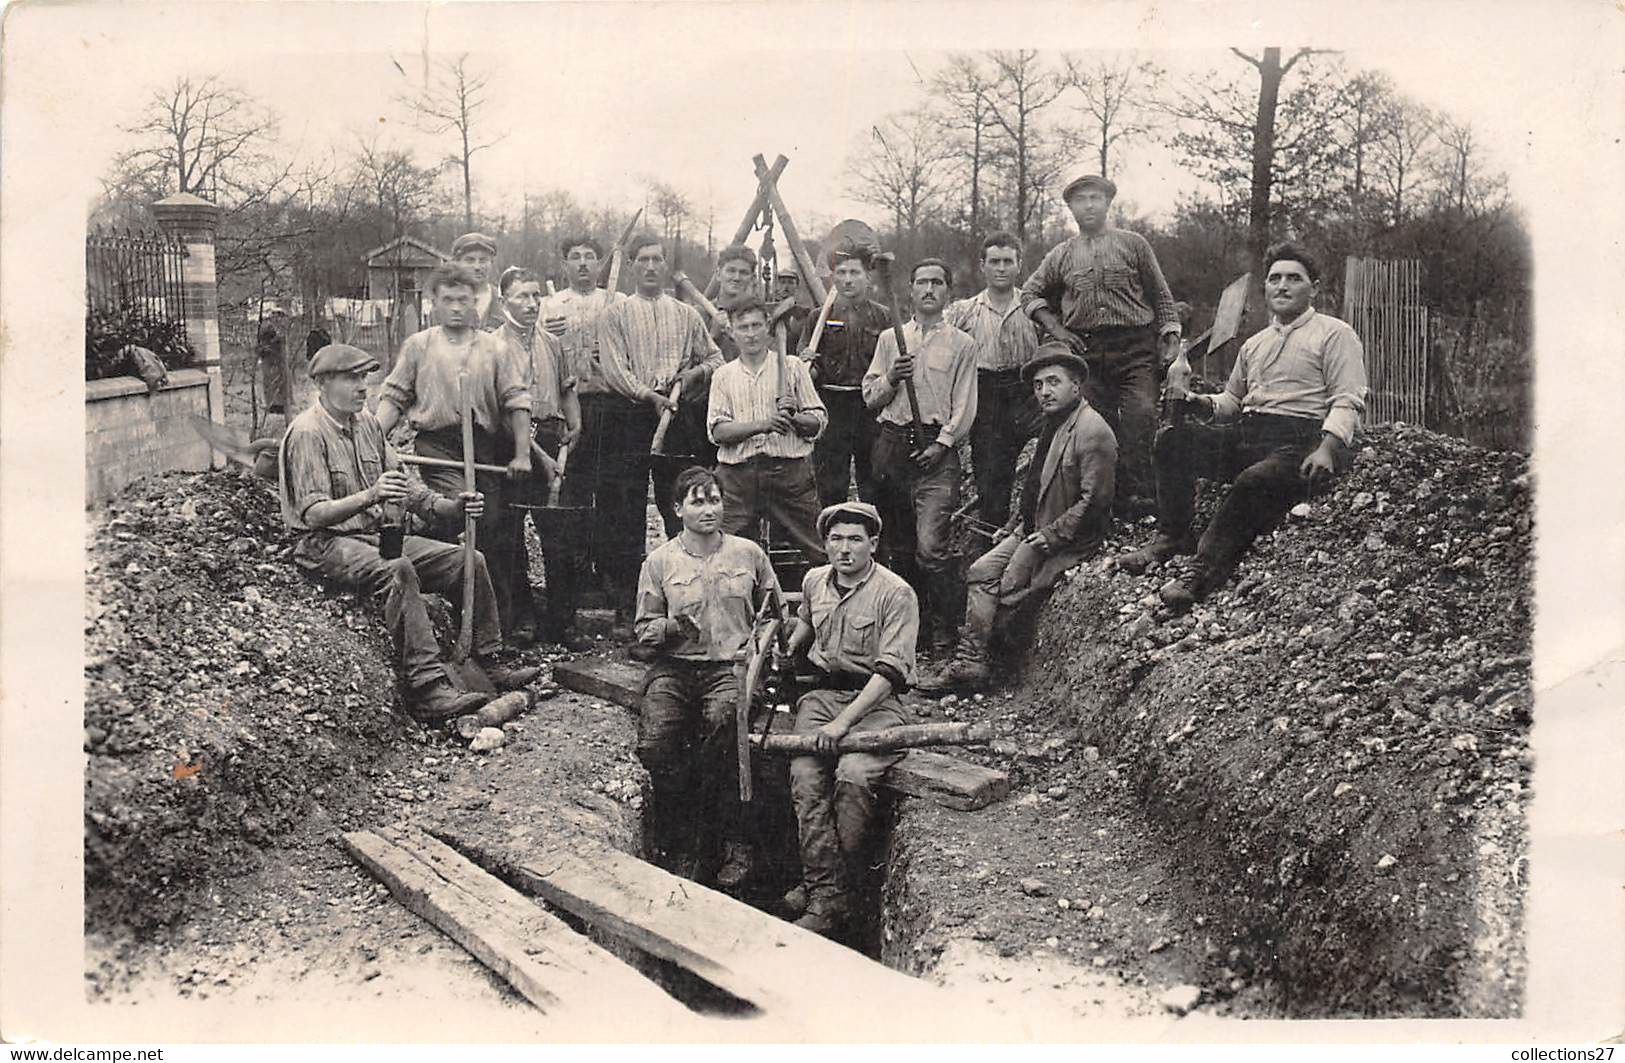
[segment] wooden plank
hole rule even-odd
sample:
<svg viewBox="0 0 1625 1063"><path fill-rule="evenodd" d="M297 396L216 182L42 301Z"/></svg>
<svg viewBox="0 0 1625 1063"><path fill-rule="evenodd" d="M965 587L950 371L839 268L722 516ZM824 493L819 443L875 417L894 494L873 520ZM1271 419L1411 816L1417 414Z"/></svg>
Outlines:
<svg viewBox="0 0 1625 1063"><path fill-rule="evenodd" d="M853 1028L894 1028L900 1017L942 1007L942 992L806 930L589 838L553 836L537 846L499 845L448 827L435 831L458 849L537 896L643 951L679 965L755 1007L776 1023L800 1024L802 1033L822 1039L845 1035ZM825 987L839 987L839 1020L808 1004L809 980Z"/></svg>
<svg viewBox="0 0 1625 1063"><path fill-rule="evenodd" d="M1009 795L1009 778L1004 772L971 764L943 754L915 751L908 754L882 777L881 785L899 794L929 799L950 808L967 811L978 810ZM616 703L635 711L640 710L644 667L634 663L601 658L590 658L554 664L554 679L563 687Z"/></svg>
<svg viewBox="0 0 1625 1063"><path fill-rule="evenodd" d="M537 905L441 842L415 829L384 828L376 832L355 831L342 834L343 846L355 860L382 881L401 904L448 935L546 1014L579 1018L603 1013L605 1000L615 1000L617 1009L629 1007L654 1022L683 1027L692 1023L694 1016L650 981Z"/></svg>
<svg viewBox="0 0 1625 1063"><path fill-rule="evenodd" d="M1004 772L976 765L942 754L914 749L888 770L882 781L883 785L896 792L910 796L929 799L950 808L966 811L977 810L1008 796L1010 787L1008 775Z"/></svg>

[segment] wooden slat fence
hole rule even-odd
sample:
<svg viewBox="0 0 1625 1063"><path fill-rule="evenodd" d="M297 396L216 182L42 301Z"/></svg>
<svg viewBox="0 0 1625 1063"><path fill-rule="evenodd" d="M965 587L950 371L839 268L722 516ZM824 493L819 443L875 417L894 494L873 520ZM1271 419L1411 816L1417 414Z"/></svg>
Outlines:
<svg viewBox="0 0 1625 1063"><path fill-rule="evenodd" d="M1367 423L1403 422L1420 425L1426 424L1428 309L1421 296L1422 270L1419 260L1384 260L1347 257L1344 290L1344 317L1357 332L1364 346L1370 392L1366 415Z"/></svg>

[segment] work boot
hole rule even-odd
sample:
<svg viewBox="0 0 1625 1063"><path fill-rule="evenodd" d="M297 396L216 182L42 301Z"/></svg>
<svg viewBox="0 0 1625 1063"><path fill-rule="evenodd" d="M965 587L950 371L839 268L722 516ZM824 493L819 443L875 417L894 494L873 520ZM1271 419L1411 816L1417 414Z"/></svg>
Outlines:
<svg viewBox="0 0 1625 1063"><path fill-rule="evenodd" d="M848 904L843 894L827 895L811 897L806 911L793 924L833 940L837 939L846 926L848 914Z"/></svg>
<svg viewBox="0 0 1625 1063"><path fill-rule="evenodd" d="M480 692L458 692L445 676L441 675L428 683L413 690L408 698L407 711L412 718L425 723L438 723L457 718L475 712L491 699L491 695Z"/></svg>
<svg viewBox="0 0 1625 1063"><path fill-rule="evenodd" d="M731 891L739 887L750 875L752 868L751 852L748 846L741 842L731 840L724 843L724 861L715 878L715 885L722 890Z"/></svg>
<svg viewBox="0 0 1625 1063"><path fill-rule="evenodd" d="M808 891L804 885L798 885L783 895L780 904L785 913L793 920L799 918L806 912L808 905Z"/></svg>
<svg viewBox="0 0 1625 1063"><path fill-rule="evenodd" d="M1170 580L1159 591L1159 597L1170 610L1177 614L1187 611L1198 601L1204 599L1213 588L1223 581L1223 577L1214 573L1199 560L1188 577Z"/></svg>
<svg viewBox="0 0 1625 1063"><path fill-rule="evenodd" d="M992 678L986 655L962 641L953 657L944 663L942 667L920 676L916 683L916 689L925 694L947 693L956 689L979 690L990 684Z"/></svg>
<svg viewBox="0 0 1625 1063"><path fill-rule="evenodd" d="M1137 550L1119 555L1115 560L1117 567L1134 574L1142 573L1153 564L1159 564L1178 554L1191 552L1193 547L1187 538L1175 537L1159 530L1149 544Z"/></svg>
<svg viewBox="0 0 1625 1063"><path fill-rule="evenodd" d="M493 656L482 656L476 661L494 686L503 691L521 690L535 680L541 673L541 667L518 664L510 665Z"/></svg>

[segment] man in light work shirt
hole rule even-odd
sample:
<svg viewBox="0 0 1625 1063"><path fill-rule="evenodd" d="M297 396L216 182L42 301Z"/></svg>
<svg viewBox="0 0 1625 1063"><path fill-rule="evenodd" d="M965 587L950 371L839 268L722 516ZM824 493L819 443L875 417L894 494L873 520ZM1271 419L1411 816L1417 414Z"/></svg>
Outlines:
<svg viewBox="0 0 1625 1063"><path fill-rule="evenodd" d="M996 527L1007 521L1016 460L1026 440L1036 434L1039 418L1031 387L1022 380L1022 368L1031 360L1039 342L1034 324L1023 311L1015 286L1021 263L1020 242L1008 232L996 232L982 241L982 271L987 287L973 297L951 303L944 315L946 322L972 335L977 351L977 414L969 435L981 520Z"/></svg>
<svg viewBox="0 0 1625 1063"><path fill-rule="evenodd" d="M664 292L669 267L661 241L644 236L633 241L631 251L636 290L634 296L612 302L600 318L601 365L606 382L617 397L606 412L623 423L615 438L619 453L604 456L606 471L599 499L600 524L612 539L600 556L606 559L609 580L618 590L618 607L631 606L637 569L643 555L651 441L662 410L672 406L668 394L674 381L681 380L685 401L706 404L710 374L723 360L698 311ZM670 538L681 529L671 497L676 472L663 463L655 466L655 497ZM677 434L675 422L666 449L678 453L692 453L692 444Z"/></svg>
<svg viewBox="0 0 1625 1063"><path fill-rule="evenodd" d="M637 755L650 774L652 796L643 822L658 864L692 879L734 889L746 877L750 862L742 830L735 726L738 686L734 659L749 640L758 603L779 588L765 552L753 542L722 532L723 501L713 472L692 466L678 474L674 490L683 530L650 554L640 569L635 627L639 647L654 659L646 674L639 718Z"/></svg>
<svg viewBox="0 0 1625 1063"><path fill-rule="evenodd" d="M508 466L508 480L519 480L531 475L529 369L499 336L476 330L473 319L474 277L460 265L436 269L429 282L438 324L407 338L383 386L377 417L387 435L404 418L416 433L414 447L419 455L463 462L463 448L458 386L459 372L467 369L473 410L475 462ZM513 633L515 617L512 565L515 524L505 505L507 485L503 477L479 472L476 482L487 503L478 525L478 542L490 565L504 634ZM462 490L461 469L425 467L421 473L426 484L446 495ZM461 528L445 525L437 533L448 541L455 541Z"/></svg>
<svg viewBox="0 0 1625 1063"><path fill-rule="evenodd" d="M1062 194L1079 227L1079 233L1051 250L1022 287L1023 306L1048 337L1065 341L1089 363L1088 402L1105 417L1120 445L1116 511L1131 520L1154 511L1151 450L1156 421L1159 344L1163 366L1177 355L1181 329L1174 301L1151 246L1141 235L1109 226L1108 213L1117 186L1104 177L1089 174L1067 184Z"/></svg>
<svg viewBox="0 0 1625 1063"><path fill-rule="evenodd" d="M724 500L723 531L753 537L760 518L772 519L816 565L824 562L824 553L814 527L819 508L812 456L814 442L827 424L827 413L802 359L782 358L787 380L779 376L779 358L768 350L767 308L754 298L734 307L730 328L740 356L717 370L711 381L707 422L710 439L718 445L717 475Z"/></svg>
<svg viewBox="0 0 1625 1063"><path fill-rule="evenodd" d="M580 432L580 410L573 377L565 368L562 346L555 337L536 327L542 302L541 281L532 270L511 266L500 277L498 287L503 300L505 324L497 333L526 368L530 386L532 437L547 455L557 460L562 445L573 444ZM547 594L541 619L542 633L550 642L581 645L571 632L575 605L575 560L568 544L538 527L538 540L543 547ZM537 615L529 578L528 550L524 526L527 511L513 510L513 530L512 591L515 611L514 640L522 644L536 638ZM535 505L545 504L549 485L544 478L534 475L513 488L515 501Z"/></svg>
<svg viewBox="0 0 1625 1063"><path fill-rule="evenodd" d="M872 364L862 383L866 406L877 413L880 431L872 460L881 512L889 530L889 564L920 591L930 646L950 648L956 636L959 583L949 521L959 502L960 466L956 448L975 420L978 403L975 342L970 336L942 319L952 277L948 265L939 259L926 258L915 265L910 276L914 316L902 329L908 355L900 358L895 330L887 330L879 339ZM912 409L904 381L913 378L924 434L911 451Z"/></svg>
<svg viewBox="0 0 1625 1063"><path fill-rule="evenodd" d="M1172 580L1159 591L1164 602L1177 611L1188 608L1226 580L1253 539L1274 527L1293 505L1326 486L1347 467L1368 391L1362 343L1348 324L1312 308L1320 276L1318 264L1302 247L1284 242L1267 250L1264 290L1272 323L1243 343L1225 389L1216 395L1170 392L1168 398L1206 413L1218 426L1197 425L1188 417L1159 431L1156 447L1158 529L1150 545L1116 559L1120 567L1135 572L1189 550L1196 477L1233 480L1195 548L1196 556L1188 578Z"/></svg>
<svg viewBox="0 0 1625 1063"><path fill-rule="evenodd" d="M293 551L299 567L380 597L408 691L407 710L425 723L448 720L478 709L489 695L456 692L439 660L439 646L421 594L425 591L459 597L465 575L462 548L413 534L403 536L400 556L388 560L379 553L383 505L399 506L432 525L456 523L465 512L479 518L486 503L477 491L444 496L406 477L379 421L366 409L367 374L378 367L372 355L347 344L330 344L313 355L309 368L318 393L316 403L292 420L278 451L279 495L284 524L302 533ZM496 657L502 643L493 588L483 555L474 555L473 648L494 686L517 688L537 677L538 668L507 668Z"/></svg>
<svg viewBox="0 0 1625 1063"><path fill-rule="evenodd" d="M876 783L902 753L838 753L838 743L845 735L911 723L899 697L914 682L919 619L917 597L906 581L873 560L883 521L874 506L861 502L846 502L824 508L816 524L831 563L811 570L802 582L803 597L786 650L790 657L806 648L808 661L820 672L814 688L798 700L794 732L817 735L819 753L790 760L791 788L799 829L803 883L783 899L801 927L832 937L842 933L852 913L851 895L875 869Z"/></svg>

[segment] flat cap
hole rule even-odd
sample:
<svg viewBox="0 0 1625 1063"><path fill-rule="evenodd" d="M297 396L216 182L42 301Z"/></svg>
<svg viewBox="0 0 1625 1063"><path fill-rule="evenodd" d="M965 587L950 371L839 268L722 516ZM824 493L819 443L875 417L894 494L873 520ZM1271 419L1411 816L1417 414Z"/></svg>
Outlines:
<svg viewBox="0 0 1625 1063"><path fill-rule="evenodd" d="M821 539L827 535L829 527L841 516L855 517L871 522L878 532L884 526L879 513L874 505L860 501L846 501L823 507L816 520L817 533Z"/></svg>
<svg viewBox="0 0 1625 1063"><path fill-rule="evenodd" d="M1039 370L1048 366L1063 365L1075 372L1082 379L1087 379L1089 372L1087 362L1072 351L1069 345L1064 342L1052 340L1043 343L1039 346L1032 360L1022 367L1021 374L1023 381L1030 385Z"/></svg>
<svg viewBox="0 0 1625 1063"><path fill-rule="evenodd" d="M477 249L483 249L493 256L498 252L494 239L487 235L477 232L471 232L459 236L452 245L451 254L454 260L468 250Z"/></svg>
<svg viewBox="0 0 1625 1063"><path fill-rule="evenodd" d="M799 271L793 261L778 265L775 271L775 276L791 276L799 278Z"/></svg>
<svg viewBox="0 0 1625 1063"><path fill-rule="evenodd" d="M325 373L349 372L361 369L371 371L379 368L379 362L375 357L364 350L349 344L333 343L321 347L311 358L308 369L312 377Z"/></svg>
<svg viewBox="0 0 1625 1063"><path fill-rule="evenodd" d="M1117 191L1117 185L1102 175L1089 174L1074 178L1064 187L1062 195L1063 201L1069 201L1074 194L1086 188L1096 188L1105 193L1108 198L1115 198Z"/></svg>

